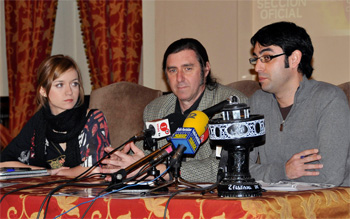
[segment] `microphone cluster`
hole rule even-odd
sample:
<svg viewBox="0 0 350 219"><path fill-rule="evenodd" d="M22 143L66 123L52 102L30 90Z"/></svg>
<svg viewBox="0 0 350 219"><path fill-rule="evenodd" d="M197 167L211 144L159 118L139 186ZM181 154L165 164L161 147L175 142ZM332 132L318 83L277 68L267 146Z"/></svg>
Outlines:
<svg viewBox="0 0 350 219"><path fill-rule="evenodd" d="M173 154L170 160L170 165L172 165L184 154L195 154L199 148L200 144L206 141L209 135L208 126L209 119L218 112L222 110L224 106L228 103L228 99L221 102L205 110L201 111L196 110L191 112L184 121L182 127L178 127L168 140L171 142L154 151L148 155L142 158L124 169L122 169L113 174L112 179L112 184L123 180L128 174L145 165L149 165L151 166L159 162ZM146 123L147 129L141 132L135 139L145 138L151 136L154 138L162 138L170 135L170 130L173 129L172 124L177 123L171 120L177 115L171 113L166 119L152 121ZM169 123L169 119L170 117L170 126Z"/></svg>

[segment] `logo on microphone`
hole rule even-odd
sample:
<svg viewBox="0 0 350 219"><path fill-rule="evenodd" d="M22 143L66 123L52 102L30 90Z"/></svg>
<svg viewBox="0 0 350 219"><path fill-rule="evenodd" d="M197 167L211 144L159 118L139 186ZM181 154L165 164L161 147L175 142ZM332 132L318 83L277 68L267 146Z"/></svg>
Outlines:
<svg viewBox="0 0 350 219"><path fill-rule="evenodd" d="M160 130L167 134L170 134L170 130L167 123L164 122L160 124Z"/></svg>
<svg viewBox="0 0 350 219"><path fill-rule="evenodd" d="M189 118L196 119L194 118L198 115L194 112L192 112L186 117Z"/></svg>

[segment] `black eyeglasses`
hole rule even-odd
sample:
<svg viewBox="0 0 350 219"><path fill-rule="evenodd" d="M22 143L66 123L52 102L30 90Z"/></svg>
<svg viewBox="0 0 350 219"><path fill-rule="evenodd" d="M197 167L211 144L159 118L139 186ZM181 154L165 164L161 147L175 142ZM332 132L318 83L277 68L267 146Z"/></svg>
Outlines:
<svg viewBox="0 0 350 219"><path fill-rule="evenodd" d="M285 53L280 53L282 54L272 55L263 55L259 57L254 58L250 58L249 60L250 64L254 65L256 64L258 59L261 59L259 60L263 63L267 63L272 60L272 59L280 56L285 55Z"/></svg>

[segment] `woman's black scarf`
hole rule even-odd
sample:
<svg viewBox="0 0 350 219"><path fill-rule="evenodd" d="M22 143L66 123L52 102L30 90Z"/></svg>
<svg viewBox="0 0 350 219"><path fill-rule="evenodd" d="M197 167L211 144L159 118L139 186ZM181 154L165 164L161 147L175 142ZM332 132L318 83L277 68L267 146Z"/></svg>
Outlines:
<svg viewBox="0 0 350 219"><path fill-rule="evenodd" d="M85 125L88 118L87 113L87 108L85 105L65 111L57 115L52 115L50 108L47 104L46 106L42 107L38 113L40 113L41 121L36 131L35 136L36 154L37 158L43 160L40 162L45 162L47 168L50 168L46 162L45 149L45 139L57 145L60 143L66 142L66 152L65 150L66 159L64 165L68 167L73 167L77 166L81 164L81 158L78 137L81 133Z"/></svg>

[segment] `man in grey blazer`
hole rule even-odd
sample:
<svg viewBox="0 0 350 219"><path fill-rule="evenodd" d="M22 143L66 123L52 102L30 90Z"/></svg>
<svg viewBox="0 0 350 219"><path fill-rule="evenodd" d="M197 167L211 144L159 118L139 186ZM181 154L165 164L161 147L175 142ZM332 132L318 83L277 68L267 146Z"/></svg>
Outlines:
<svg viewBox="0 0 350 219"><path fill-rule="evenodd" d="M203 110L212 106L226 99L230 96L235 95L242 102L247 103L247 97L243 94L235 89L224 86L216 82L211 75L211 68L206 50L198 40L190 38L185 38L173 42L166 50L163 58L162 69L166 77L168 85L171 89L172 93L159 97L146 106L143 117L144 122L166 117L171 114L175 114L176 118L183 121L189 113L195 110ZM190 182L215 182L217 174L219 161L216 157L214 148L209 145L209 139L203 144L202 144L194 155L184 156L181 168L181 177ZM143 157L145 153L133 143L128 143L121 152L116 152L111 158L104 161L105 164L113 165L118 168L124 168ZM162 172L167 168L164 164L156 166ZM167 143L166 139L157 142L161 146ZM127 154L131 149L134 155ZM107 169L105 173L116 171L111 171ZM135 174L131 172L128 176Z"/></svg>

